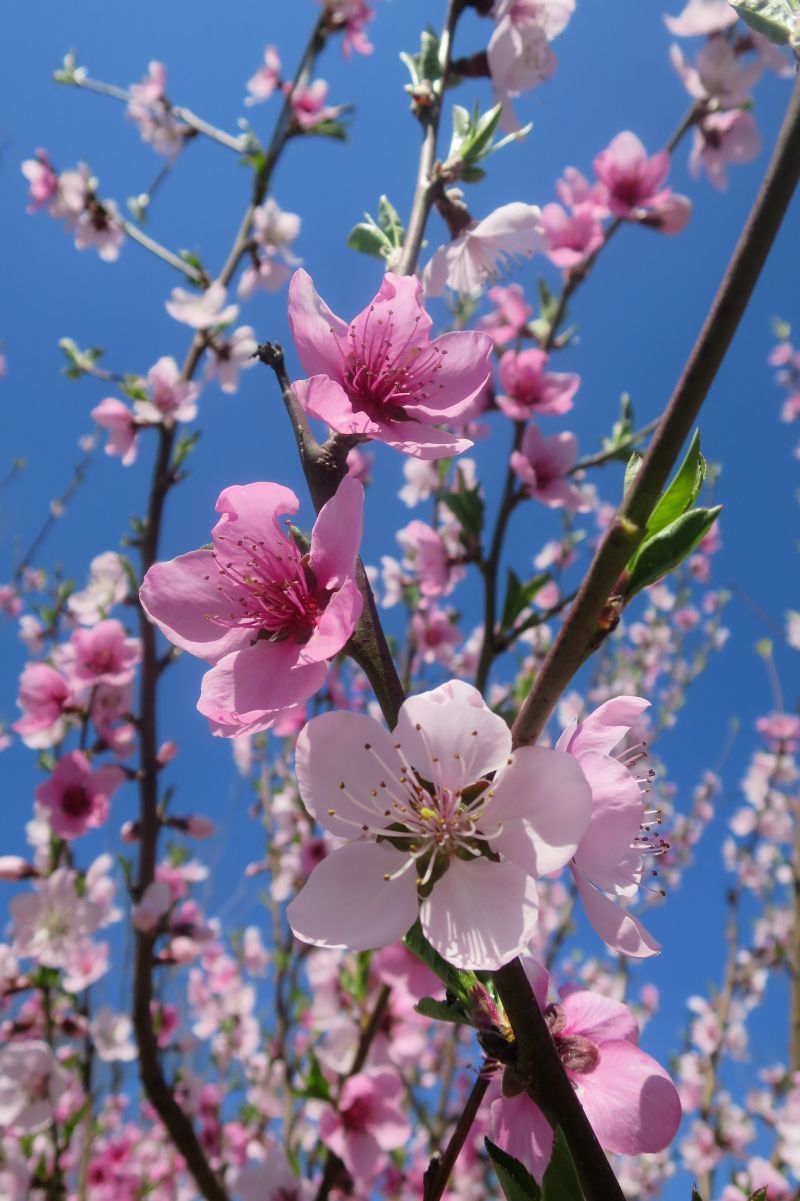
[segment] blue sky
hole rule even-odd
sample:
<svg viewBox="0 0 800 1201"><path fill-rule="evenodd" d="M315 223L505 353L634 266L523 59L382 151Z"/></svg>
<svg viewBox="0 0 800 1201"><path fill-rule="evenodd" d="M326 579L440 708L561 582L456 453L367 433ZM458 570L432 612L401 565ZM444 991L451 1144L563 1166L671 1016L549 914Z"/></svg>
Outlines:
<svg viewBox="0 0 800 1201"><path fill-rule="evenodd" d="M182 359L189 333L166 314L163 304L178 275L130 243L112 266L74 249L70 238L43 214L28 215L19 163L43 145L62 169L84 158L101 181L101 194L123 202L149 185L160 164L115 101L56 86L49 76L70 48L97 78L125 85L142 77L151 58L167 63L169 95L233 134L243 114L268 138L278 101L245 110L245 82L259 65L265 43L275 43L289 72L316 16L316 5L240 2L222 7L207 0L144 0L110 10L98 0L67 0L57 6L34 0L7 17L11 47L0 82L0 217L4 231L3 272L8 300L0 320L9 373L0 385L4 432L0 476L19 455L29 466L0 499L0 580L7 579L71 474L90 409L111 391L97 381L69 382L60 373L59 337L105 347L107 367L142 374L163 354ZM688 176L686 148L677 153L670 183L694 199L693 219L682 236L670 240L640 229L622 230L572 307L580 336L558 365L584 378L573 415L582 450L590 453L615 420L620 392L630 392L641 424L658 414L677 379L761 178L768 155L734 171L726 195ZM282 208L302 214L304 226L295 248L333 310L347 317L362 309L377 288L378 265L345 249L347 231L384 191L406 216L416 169L419 130L409 114L399 49L415 50L421 25L439 19L439 7L422 0L385 0L371 29L375 55L345 63L336 44L328 48L317 72L331 81L330 101L355 105L347 144L309 137L292 143L275 176L273 192ZM780 398L765 364L774 314L800 326L797 267L800 244L800 203L795 201L736 341L718 378L701 421L704 449L724 466L718 487L724 547L714 564L718 586L735 586L780 624L787 607L798 607L793 536L797 471L791 431L777 420ZM633 129L652 152L661 146L686 109L688 99L670 65L660 2L617 0L603 5L584 2L555 48L561 63L555 79L519 104L521 119L535 122L528 140L497 155L488 180L468 192L476 217L511 199L543 204L554 198L553 183L568 163L588 171L594 156L621 129ZM228 484L268 478L292 486L311 516L278 396L268 373L256 367L233 398L208 387L200 400L203 432L187 481L170 499L162 546L164 558L207 541L217 494ZM755 718L772 707L771 690L753 645L771 630L736 598L729 609L730 643L695 686L679 723L659 748L685 800L704 767L715 764L734 716L743 729L728 762L721 814L733 808ZM664 1011L649 1033L649 1048L664 1057L674 1047L685 996L717 978L721 961L722 876L719 865L721 817L705 839L697 868L652 920L665 952L640 974L661 987ZM194 707L201 667L185 660L166 679L163 733L183 747L174 771L184 810L224 816L211 908L235 888L238 870L227 850L252 838L242 789L232 774L229 745L209 738ZM197 139L155 200L147 231L170 248L197 249L212 273L224 259L249 193L249 174L229 151ZM142 511L150 464L146 448L132 469L98 454L88 481L55 529L40 560L81 582L92 555L117 546L131 514ZM402 481L400 456L378 451L363 552L367 563L396 552L391 531L409 518L395 496ZM16 850L37 777L31 752L15 746L3 755L5 829L15 832L3 849ZM284 294L259 293L242 314L261 338L289 343ZM773 142L788 95L789 82L767 73L757 90L756 116L767 148ZM5 676L0 717L14 718L14 681L24 658L12 624L0 629ZM506 434L495 421L496 436L481 452L490 509L504 465ZM782 1058L787 1035L777 1006L760 1034L763 1063ZM529 549L529 524L512 528L523 570L553 524L539 513ZM484 45L489 26L468 14L457 37L457 55ZM796 699L796 651L776 648L789 708ZM557 283L557 274L540 260L514 275L533 292L535 270ZM470 82L454 100L490 102L487 86ZM610 500L620 484L611 474L598 481ZM120 820L132 814L132 793L116 807ZM431 250L444 232L435 216L430 225Z"/></svg>

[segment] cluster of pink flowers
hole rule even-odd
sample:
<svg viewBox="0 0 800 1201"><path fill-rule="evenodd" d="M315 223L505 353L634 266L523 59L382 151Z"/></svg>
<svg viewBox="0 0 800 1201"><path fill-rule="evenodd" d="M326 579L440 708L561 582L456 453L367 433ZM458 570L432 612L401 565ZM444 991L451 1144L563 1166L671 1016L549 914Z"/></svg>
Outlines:
<svg viewBox="0 0 800 1201"><path fill-rule="evenodd" d="M76 249L83 250L91 247L96 249L101 259L110 262L118 258L125 236L116 203L112 200L101 200L98 195L98 181L92 176L86 163L80 163L77 168L57 173L46 150L38 149L35 158L24 161L21 169L29 183L30 212L45 207L50 216L58 220L63 220L68 231L73 234Z"/></svg>

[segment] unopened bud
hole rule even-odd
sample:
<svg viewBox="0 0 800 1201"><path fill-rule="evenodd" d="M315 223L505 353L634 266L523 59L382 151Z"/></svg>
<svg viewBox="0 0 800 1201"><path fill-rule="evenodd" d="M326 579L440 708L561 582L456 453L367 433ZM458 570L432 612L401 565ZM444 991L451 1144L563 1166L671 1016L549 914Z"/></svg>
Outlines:
<svg viewBox="0 0 800 1201"><path fill-rule="evenodd" d="M157 760L160 765L164 766L173 760L178 755L178 746L174 741L168 740L163 743L159 749L157 755Z"/></svg>
<svg viewBox="0 0 800 1201"><path fill-rule="evenodd" d="M38 876L39 872L34 866L18 856L9 855L0 857L0 881L14 882Z"/></svg>

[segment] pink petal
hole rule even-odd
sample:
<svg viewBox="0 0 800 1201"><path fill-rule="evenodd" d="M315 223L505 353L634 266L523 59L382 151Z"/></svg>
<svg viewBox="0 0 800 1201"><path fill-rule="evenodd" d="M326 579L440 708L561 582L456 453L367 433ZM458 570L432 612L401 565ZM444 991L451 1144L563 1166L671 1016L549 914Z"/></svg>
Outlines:
<svg viewBox="0 0 800 1201"><path fill-rule="evenodd" d="M637 1155L659 1151L668 1146L677 1131L682 1116L679 1096L671 1079L657 1062L627 1041L612 1041L601 1045L599 1062L591 1073L569 1073L582 1105L601 1144L606 1150L629 1155Z"/></svg>
<svg viewBox="0 0 800 1201"><path fill-rule="evenodd" d="M304 381L300 380L294 382L292 387L302 407L309 415L325 422L329 427L337 432L351 436L374 436L379 428L365 412L354 412L351 400L340 384L324 375L315 375Z"/></svg>
<svg viewBox="0 0 800 1201"><path fill-rule="evenodd" d="M472 331L447 333L436 339L430 346L435 349L424 356L428 359L431 353L436 353L438 365L433 386L425 402L406 405L408 413L432 417L437 420L462 414L485 386L491 374L491 357L493 345L488 334ZM424 385L419 385L424 392Z"/></svg>
<svg viewBox="0 0 800 1201"><path fill-rule="evenodd" d="M614 885L607 887L609 875L629 850L639 831L644 811L644 805L638 783L617 759L595 752L587 752L580 755L578 761L591 787L592 799L592 811L589 826L575 854L576 864L585 875L605 891L612 891Z"/></svg>
<svg viewBox="0 0 800 1201"><path fill-rule="evenodd" d="M307 809L317 822L334 833L346 838L357 837L363 822L381 829L392 822L390 793L402 798L405 792L396 783L403 774L403 765L395 747L396 739L371 717L339 710L314 717L300 733L297 744L296 771L300 794ZM387 787L381 790L382 781Z"/></svg>
<svg viewBox="0 0 800 1201"><path fill-rule="evenodd" d="M567 1018L567 1026L564 1033L583 1035L598 1045L610 1041L626 1041L636 1046L639 1038L639 1027L629 1008L624 1004L611 998L575 985L567 985L560 989L561 1003Z"/></svg>
<svg viewBox="0 0 800 1201"><path fill-rule="evenodd" d="M139 593L141 603L148 616L173 644L190 653L213 662L246 645L252 637L251 629L229 628L212 620L217 614L227 620L228 612L220 613L221 601L217 584L218 572L212 553L207 550L197 550L169 561L154 564L146 574Z"/></svg>
<svg viewBox="0 0 800 1201"><path fill-rule="evenodd" d="M286 542L286 535L280 524L280 518L285 515L292 516L297 513L299 506L298 497L289 489L271 482L258 482L246 485L234 485L223 490L218 499L215 508L222 516L212 530L212 538L216 549L218 541L223 544L218 549L230 558L243 557L248 562L252 556L252 546L238 549L239 539L258 542L263 539L274 539L276 534L280 542Z"/></svg>
<svg viewBox="0 0 800 1201"><path fill-rule="evenodd" d="M407 699L401 708L394 734L408 760L422 778L454 791L475 783L490 772L497 770L506 763L511 749L511 733L505 722L488 708L478 690L462 681L453 680L435 689Z"/></svg>
<svg viewBox="0 0 800 1201"><path fill-rule="evenodd" d="M492 1103L490 1113L491 1117L492 1139L500 1148L521 1162L540 1185L552 1155L553 1141L553 1131L540 1109L525 1093L513 1097L500 1097Z"/></svg>
<svg viewBox="0 0 800 1201"><path fill-rule="evenodd" d="M635 917L591 885L577 869L573 868L574 879L588 918L595 931L610 948L634 958L646 958L660 952L660 946Z"/></svg>
<svg viewBox="0 0 800 1201"><path fill-rule="evenodd" d="M219 728L215 732L227 737L268 729L285 710L301 704L321 688L327 673L327 663L298 664L300 647L296 642L287 639L276 642L260 640L253 645L225 656L203 677L197 709Z"/></svg>
<svg viewBox="0 0 800 1201"><path fill-rule="evenodd" d="M407 421L382 422L377 426L378 432L375 436L385 443L404 453L411 455L423 460L434 460L445 457L450 457L464 452L473 446L473 442L433 426L410 420Z"/></svg>
<svg viewBox="0 0 800 1201"><path fill-rule="evenodd" d="M498 821L503 823L503 831L490 839L490 845L534 876L540 876L561 868L573 855L590 821L592 806L591 790L578 762L571 756L547 748L522 746L513 752L512 761L493 786L494 800L484 819L484 825Z"/></svg>
<svg viewBox="0 0 800 1201"><path fill-rule="evenodd" d="M432 320L422 305L423 290L420 280L415 276L400 276L392 272L386 272L379 291L369 306L354 319L351 327L352 335L351 340L358 348L360 356L373 365L385 359L385 342L389 338L392 348L392 356L395 361L405 362L410 352L426 347Z"/></svg>
<svg viewBox="0 0 800 1201"><path fill-rule="evenodd" d="M355 581L351 579L347 581L332 596L308 642L302 647L298 661L303 664L329 660L340 651L350 638L360 617L363 605L363 598Z"/></svg>
<svg viewBox="0 0 800 1201"><path fill-rule="evenodd" d="M470 970L495 970L522 952L531 940L537 923L538 906L535 882L521 869L511 862L496 863L484 858L465 861L453 858L443 877L436 883L431 894L420 906L420 917L425 935L437 951L448 961L458 967Z"/></svg>
<svg viewBox="0 0 800 1201"><path fill-rule="evenodd" d="M317 865L299 894L287 907L287 919L297 938L317 946L358 950L373 950L397 942L416 920L418 906L415 878L413 868L394 879L386 880L408 861L408 857L388 846L370 841L348 844L336 850Z"/></svg>
<svg viewBox="0 0 800 1201"><path fill-rule="evenodd" d="M320 586L328 590L339 587L347 577L355 576L355 565L363 530L364 488L360 483L348 475L341 481L335 495L321 508L312 532L310 558L310 566Z"/></svg>
<svg viewBox="0 0 800 1201"><path fill-rule="evenodd" d="M333 313L317 293L309 275L301 269L296 271L289 286L288 297L288 319L299 358L305 372L309 375L326 374L337 378L341 376L344 359L347 349L347 323Z"/></svg>
<svg viewBox="0 0 800 1201"><path fill-rule="evenodd" d="M609 755L636 723L644 710L650 706L650 701L634 696L619 696L604 703L580 722L575 722L563 732L556 745L556 749L567 750L575 756L588 751L595 751Z"/></svg>

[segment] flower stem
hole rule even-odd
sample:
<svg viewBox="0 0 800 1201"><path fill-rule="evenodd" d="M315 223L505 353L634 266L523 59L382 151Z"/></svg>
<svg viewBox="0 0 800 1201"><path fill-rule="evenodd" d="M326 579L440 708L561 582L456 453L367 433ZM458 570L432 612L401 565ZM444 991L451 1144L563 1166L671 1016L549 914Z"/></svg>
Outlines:
<svg viewBox="0 0 800 1201"><path fill-rule="evenodd" d="M416 188L400 261L396 270L401 276L415 273L424 236L425 227L439 186L433 177L441 115L442 100L450 71L453 39L457 23L464 5L464 0L449 0L439 44L439 59L440 79L433 84L433 93L429 107L425 108L421 118L424 128L424 136L420 155Z"/></svg>

